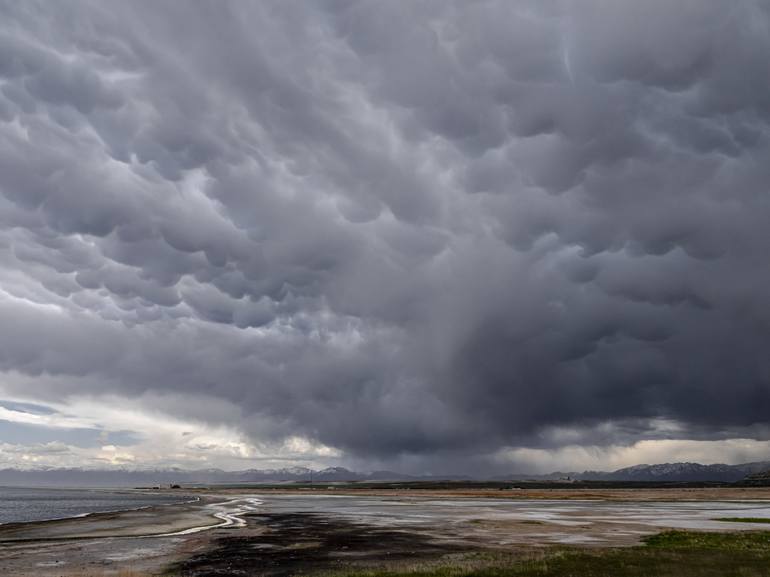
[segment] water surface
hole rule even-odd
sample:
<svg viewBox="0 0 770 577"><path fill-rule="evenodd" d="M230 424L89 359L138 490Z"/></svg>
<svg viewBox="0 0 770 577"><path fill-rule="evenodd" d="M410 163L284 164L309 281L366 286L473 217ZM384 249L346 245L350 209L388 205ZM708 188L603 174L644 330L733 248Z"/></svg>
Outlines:
<svg viewBox="0 0 770 577"><path fill-rule="evenodd" d="M81 516L92 513L125 510L189 501L191 497L184 495L156 494L152 493L126 490L74 489L39 488L0 487L0 524L48 520Z"/></svg>

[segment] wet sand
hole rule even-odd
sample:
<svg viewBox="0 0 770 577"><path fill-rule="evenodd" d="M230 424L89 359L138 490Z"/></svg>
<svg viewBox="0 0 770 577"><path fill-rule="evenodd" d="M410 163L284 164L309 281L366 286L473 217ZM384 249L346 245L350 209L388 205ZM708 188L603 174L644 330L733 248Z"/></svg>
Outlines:
<svg viewBox="0 0 770 577"><path fill-rule="evenodd" d="M352 564L370 566L430 559L458 558L473 551L521 552L551 546L617 547L637 544L642 536L673 528L714 531L767 530L767 526L716 521L720 517L770 517L770 489L650 489L499 491L430 491L258 490L252 492L241 490L199 491L199 502L64 520L0 526L0 573L10 576L111 575L127 570L156 575L171 564L184 576L199 577L218 574L289 575L317 569L332 569Z"/></svg>
<svg viewBox="0 0 770 577"><path fill-rule="evenodd" d="M248 529L215 539L207 549L176 564L174 569L186 577L212 577L224 574L279 577L316 572L326 572L352 566L381 567L447 558L469 552L474 548L458 543L442 542L420 532L366 525L336 517L309 513L266 513L250 516Z"/></svg>
<svg viewBox="0 0 770 577"><path fill-rule="evenodd" d="M159 571L163 566L194 553L209 543L205 529L224 525L226 520L215 515L220 511L219 504L230 499L204 495L196 502L160 506L136 510L93 514L69 519L0 525L0 574L12 576L97 576L115 574L128 569L150 574Z"/></svg>

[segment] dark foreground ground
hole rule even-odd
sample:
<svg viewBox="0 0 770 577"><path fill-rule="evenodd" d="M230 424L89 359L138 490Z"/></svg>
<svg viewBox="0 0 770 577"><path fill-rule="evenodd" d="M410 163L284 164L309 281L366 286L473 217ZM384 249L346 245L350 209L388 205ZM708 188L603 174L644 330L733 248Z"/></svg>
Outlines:
<svg viewBox="0 0 770 577"><path fill-rule="evenodd" d="M446 553L421 549L418 543L409 544L403 539L395 539L404 549L371 551L358 549L359 542L344 540L351 556L361 554L361 559L353 565L340 559L340 551L334 551L332 543L313 544L303 551L279 551L255 553L244 540L229 540L212 554L199 557L170 570L169 575L200 576L246 575L288 576L293 575L317 575L345 577L657 577L727 577L731 576L764 577L770 575L770 533L749 533L730 535L712 534L702 535L686 532L668 532L647 540L646 545L625 549L595 550L563 549L512 553L486 552ZM380 567L364 565L374 561L386 562ZM390 540L386 537L382 545L387 546Z"/></svg>
<svg viewBox="0 0 770 577"><path fill-rule="evenodd" d="M388 530L331 520L314 514L268 514L250 516L249 526L260 527L254 534L217 538L206 551L167 568L167 574L182 577L258 576L279 577L299 575L390 577L678 577L770 577L770 532L708 533L669 531L645 538L642 545L628 548L579 548L557 547L538 549L527 547L510 550L469 548L459 544L435 542L421 534L398 530Z"/></svg>
<svg viewBox="0 0 770 577"><path fill-rule="evenodd" d="M712 534L677 531L670 531L645 539L645 545L622 549L600 549L590 550L566 549L519 556L481 556L476 560L470 558L460 564L411 569L404 571L354 571L339 573L337 577L456 577L739 577L765 577L770 575L770 533Z"/></svg>
<svg viewBox="0 0 770 577"><path fill-rule="evenodd" d="M437 543L418 533L372 527L335 520L312 514L271 514L249 515L248 522L253 534L240 534L216 539L210 549L169 568L169 573L187 577L210 577L226 575L254 575L278 577L312 573L323 573L348 569L353 565L359 568L374 569L393 564L412 564L452 560L468 550L450 543Z"/></svg>

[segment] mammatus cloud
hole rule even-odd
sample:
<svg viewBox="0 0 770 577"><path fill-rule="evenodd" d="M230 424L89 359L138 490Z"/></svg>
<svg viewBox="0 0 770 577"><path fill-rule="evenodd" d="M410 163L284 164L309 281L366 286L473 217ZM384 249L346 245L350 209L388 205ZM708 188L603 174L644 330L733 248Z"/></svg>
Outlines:
<svg viewBox="0 0 770 577"><path fill-rule="evenodd" d="M718 443L728 439L766 440L770 398L770 303L768 299L770 144L769 11L759 1L715 2L346 2L217 3L193 8L180 2L2 3L0 38L0 381L5 398L63 406L94 398L105 406L129 402L211 429L226 427L247 443L281 448L293 438L356 462L461 468L470 461L498 467L501 454L526 461L528 451L558 451L571 447L632 447L641 442L673 439Z"/></svg>

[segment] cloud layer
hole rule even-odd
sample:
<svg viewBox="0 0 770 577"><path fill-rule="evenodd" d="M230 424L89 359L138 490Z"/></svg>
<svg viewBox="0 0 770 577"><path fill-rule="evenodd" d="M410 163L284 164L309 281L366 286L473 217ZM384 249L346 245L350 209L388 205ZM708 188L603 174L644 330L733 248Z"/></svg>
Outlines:
<svg viewBox="0 0 770 577"><path fill-rule="evenodd" d="M153 409L210 425L234 427L253 441L279 444L298 437L361 461L384 463L426 458L448 462L518 449L557 450L568 445L612 446L654 439L766 439L770 400L770 196L770 74L770 13L761 2L349 2L228 3L134 2L2 3L0 23L0 383L8 398L65 403L77 398L154 399ZM661 419L677 425L661 431Z"/></svg>

